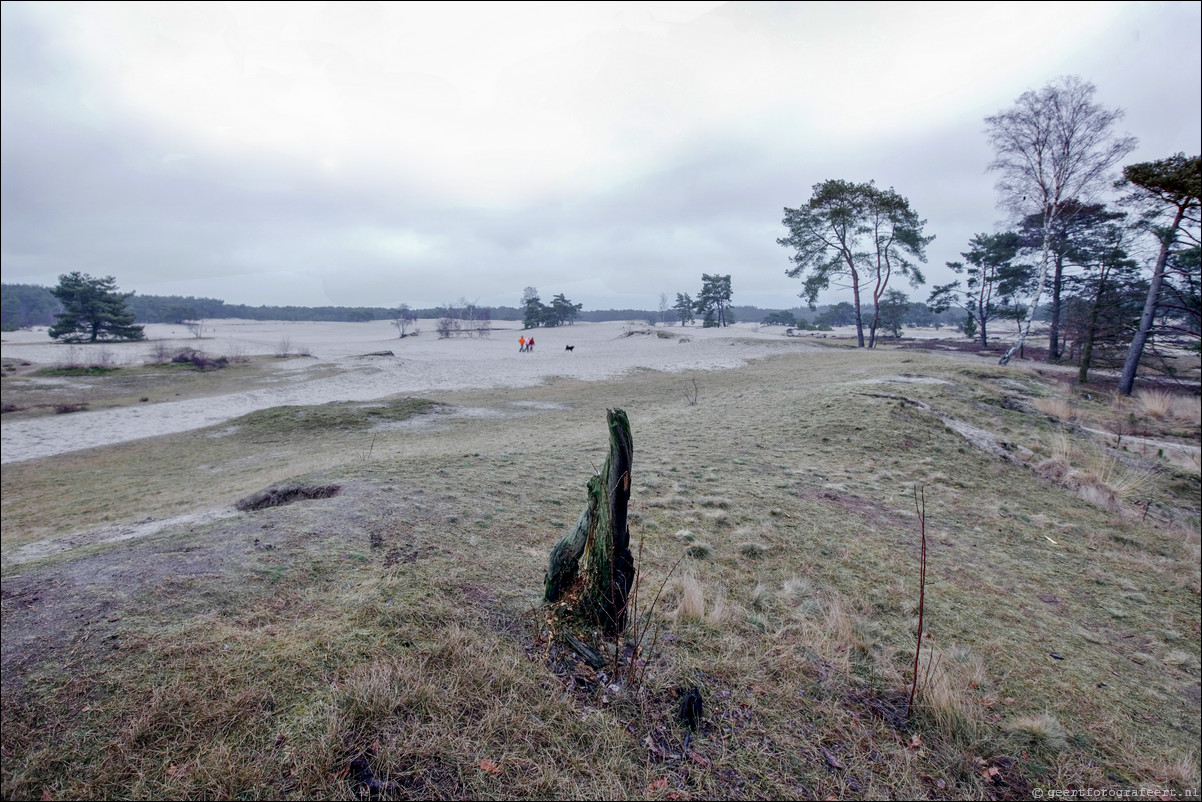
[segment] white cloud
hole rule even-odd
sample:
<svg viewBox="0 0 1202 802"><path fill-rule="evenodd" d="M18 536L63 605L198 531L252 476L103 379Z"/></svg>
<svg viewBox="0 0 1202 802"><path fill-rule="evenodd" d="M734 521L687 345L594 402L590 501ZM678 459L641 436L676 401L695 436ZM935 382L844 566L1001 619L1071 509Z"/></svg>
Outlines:
<svg viewBox="0 0 1202 802"><path fill-rule="evenodd" d="M733 272L735 290L793 303L797 284L783 278L788 254L775 244L783 207L803 204L813 183L831 178L875 180L908 196L938 238L930 250L932 278L979 231L991 230L997 218L981 119L1061 74L1077 73L1098 84L1098 102L1129 109L1125 127L1143 140L1137 160L1200 149L1198 4L1096 3L799 3L5 4L3 264L6 282L78 265L147 288L166 279L197 283L240 274L264 276L254 302L268 303L285 275L290 295L311 291L314 303L374 304L380 296L430 304L465 293L516 299L528 283L552 293L573 286L587 305L653 305L660 292L695 291L701 272Z"/></svg>

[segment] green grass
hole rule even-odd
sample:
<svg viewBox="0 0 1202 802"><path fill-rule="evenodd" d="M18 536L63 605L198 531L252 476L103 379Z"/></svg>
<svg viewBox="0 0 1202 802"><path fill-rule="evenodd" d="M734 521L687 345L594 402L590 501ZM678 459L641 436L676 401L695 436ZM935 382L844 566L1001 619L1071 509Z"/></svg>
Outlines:
<svg viewBox="0 0 1202 802"><path fill-rule="evenodd" d="M430 411L438 405L430 400L406 397L385 402L333 402L318 406L281 406L253 412L233 420L232 424L254 439L276 439L300 432L313 432L323 430L341 430L346 431L363 430L385 421L398 422Z"/></svg>
<svg viewBox="0 0 1202 802"><path fill-rule="evenodd" d="M697 374L700 400L692 407L679 392L683 377L646 372L599 385L562 380L540 387L435 395L427 402L504 409L515 399L556 402L556 411L528 417L445 418L437 427L369 428L413 403L323 405L247 416L234 426L4 467L4 554L31 537L138 520L158 509L204 510L284 479L343 484L337 495L4 566L4 622L7 653L3 702L3 796L154 798L347 798L377 782L380 798L927 798L1030 798L1034 788L1198 787L1199 559L1195 474L1160 470L1140 492L1154 501L1146 518L1130 498L1102 507L1035 473L1055 424L997 401L1049 392L1047 380L1029 371L984 370L914 353L905 371L946 379L950 384L857 383L896 375L895 352L825 351L764 359L739 370ZM663 587L644 642L645 680L612 690L612 671L585 669L554 636L539 602L547 553L583 505L585 480L605 459L604 409L625 408L635 433L631 527L642 556L641 617ZM905 717L917 611L916 485L925 489L929 559L919 709ZM1007 462L970 445L932 413L870 393L902 395L1031 450L1031 460ZM704 693L705 720L689 741L675 719L678 689L692 685ZM1100 448L1082 430L1065 431L1078 450ZM668 573L691 543L709 551Z"/></svg>
<svg viewBox="0 0 1202 802"><path fill-rule="evenodd" d="M104 376L119 372L121 368L117 367L93 365L95 366L88 366L48 367L38 369L32 372L31 375L48 377L81 376Z"/></svg>

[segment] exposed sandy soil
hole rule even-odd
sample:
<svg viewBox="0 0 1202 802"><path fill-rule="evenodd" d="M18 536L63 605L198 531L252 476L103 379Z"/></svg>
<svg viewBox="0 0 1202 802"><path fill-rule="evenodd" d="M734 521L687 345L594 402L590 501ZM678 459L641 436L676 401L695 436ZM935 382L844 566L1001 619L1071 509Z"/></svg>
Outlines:
<svg viewBox="0 0 1202 802"><path fill-rule="evenodd" d="M347 323L286 323L221 320L206 322L205 338L197 340L180 327L148 325L148 342L69 346L50 342L44 330L16 332L5 336L1 355L6 363L27 361L36 366L83 364L139 365L151 361L155 348L198 348L213 356L249 357L288 354L305 356L268 362L269 367L240 386L225 386L216 394L83 411L68 415L4 416L1 461L8 463L210 426L256 410L285 405L308 405L339 401L368 401L395 394L537 385L552 375L590 381L615 377L640 368L673 372L732 368L782 349L797 350L811 347L804 338L788 338L781 327L738 326L726 329L651 328L641 323L589 323L535 331L535 351L519 354L517 338L526 334L515 324L498 323L488 337L438 339L433 321L419 321L420 336L399 339L389 322ZM95 382L86 377L34 377L19 375L6 383L10 396L21 390L40 390L67 403L87 402ZM394 356L373 356L389 350Z"/></svg>

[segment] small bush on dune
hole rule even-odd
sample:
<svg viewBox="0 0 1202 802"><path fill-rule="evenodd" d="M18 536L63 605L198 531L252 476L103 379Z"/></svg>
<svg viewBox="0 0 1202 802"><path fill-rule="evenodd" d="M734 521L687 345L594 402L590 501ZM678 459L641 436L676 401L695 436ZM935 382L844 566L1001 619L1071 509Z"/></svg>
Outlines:
<svg viewBox="0 0 1202 802"><path fill-rule="evenodd" d="M87 404L54 404L54 410L56 414L67 414L85 410L87 409Z"/></svg>
<svg viewBox="0 0 1202 802"><path fill-rule="evenodd" d="M152 353L151 357L155 364L173 364L190 366L198 370L213 370L223 368L229 364L230 360L223 356L215 358L195 349L187 348L181 348L172 353L160 343Z"/></svg>

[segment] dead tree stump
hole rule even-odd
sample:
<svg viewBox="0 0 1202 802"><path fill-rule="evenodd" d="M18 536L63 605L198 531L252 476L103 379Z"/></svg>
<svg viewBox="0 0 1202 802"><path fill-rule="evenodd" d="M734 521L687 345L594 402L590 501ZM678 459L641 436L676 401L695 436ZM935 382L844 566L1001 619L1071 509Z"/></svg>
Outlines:
<svg viewBox="0 0 1202 802"><path fill-rule="evenodd" d="M626 413L620 409L607 410L609 437L609 453L601 472L588 480L586 506L576 524L556 545L551 552L545 577L545 600L552 603L570 592L578 593L580 611L611 636L625 630L627 618L627 602L635 572L633 556L629 547L627 513L631 484L632 444L631 429Z"/></svg>

